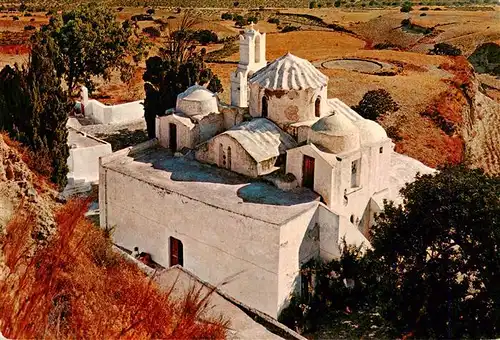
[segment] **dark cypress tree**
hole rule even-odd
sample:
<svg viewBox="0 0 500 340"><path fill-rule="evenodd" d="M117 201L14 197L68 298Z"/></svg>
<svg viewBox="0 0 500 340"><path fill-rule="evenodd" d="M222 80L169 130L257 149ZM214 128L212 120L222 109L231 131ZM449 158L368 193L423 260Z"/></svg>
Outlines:
<svg viewBox="0 0 500 340"><path fill-rule="evenodd" d="M58 52L57 48L52 39L46 33L38 32L32 38L32 48L28 64L22 68L17 65L13 67L7 66L0 72L0 129L7 131L12 138L21 142L32 151L32 156L39 169L51 169L46 172L41 173L48 176L62 189L67 181L66 176L68 171L67 160L69 153L66 124L72 105L57 76L53 62L55 56Z"/></svg>
<svg viewBox="0 0 500 340"><path fill-rule="evenodd" d="M53 62L58 52L57 46L53 40L47 34L39 33L32 37L32 50L28 70L28 81L31 85L32 99L34 106L33 125L38 130L36 131L41 141L37 140L35 135L33 136L34 148L37 148L39 142L41 148L46 148L51 159L52 171L51 177L52 181L61 187L65 186L67 181L66 176L68 171L67 160L69 156L69 148L67 144L68 133L66 126L68 116L72 109L73 104L70 100L66 92L61 88L61 80L57 77Z"/></svg>

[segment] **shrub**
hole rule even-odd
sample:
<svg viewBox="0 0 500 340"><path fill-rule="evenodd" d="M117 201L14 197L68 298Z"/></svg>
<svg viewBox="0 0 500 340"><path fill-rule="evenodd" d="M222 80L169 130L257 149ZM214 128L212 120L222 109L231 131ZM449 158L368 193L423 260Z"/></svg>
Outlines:
<svg viewBox="0 0 500 340"><path fill-rule="evenodd" d="M217 43L219 39L216 33L212 31L208 30L199 30L195 32L194 31L193 36L194 40L198 41L201 45L206 45L210 43Z"/></svg>
<svg viewBox="0 0 500 340"><path fill-rule="evenodd" d="M240 15L234 20L234 22L236 27L242 28L244 26L248 24L247 20Z"/></svg>
<svg viewBox="0 0 500 340"><path fill-rule="evenodd" d="M248 17L247 20L247 24L248 24L252 23L257 24L259 20L257 16L250 16L252 17Z"/></svg>
<svg viewBox="0 0 500 340"><path fill-rule="evenodd" d="M390 42L385 42L381 43L378 43L373 46L373 48L378 50L389 49L401 49L401 46L398 45Z"/></svg>
<svg viewBox="0 0 500 340"><path fill-rule="evenodd" d="M35 22L35 18L31 18L30 21L31 22Z"/></svg>
<svg viewBox="0 0 500 340"><path fill-rule="evenodd" d="M279 19L274 17L275 18L269 18L268 21L270 23L278 25L280 24L280 20Z"/></svg>
<svg viewBox="0 0 500 340"><path fill-rule="evenodd" d="M27 12L27 13L24 14L24 17L32 17L33 16L32 13Z"/></svg>
<svg viewBox="0 0 500 340"><path fill-rule="evenodd" d="M123 11L124 7L118 7L116 10L119 12Z"/></svg>
<svg viewBox="0 0 500 340"><path fill-rule="evenodd" d="M229 13L230 12L225 12L227 13L223 13L221 16L221 19L224 20L233 20L233 14Z"/></svg>
<svg viewBox="0 0 500 340"><path fill-rule="evenodd" d="M239 5L239 3L240 2L237 1L233 2L233 6L236 7L240 6Z"/></svg>
<svg viewBox="0 0 500 340"><path fill-rule="evenodd" d="M399 105L393 100L389 92L384 89L379 89L377 90L373 90L366 92L362 99L356 107L353 107L354 110L359 113L362 117L367 119L376 120L382 115L389 113L395 112L399 109Z"/></svg>
<svg viewBox="0 0 500 340"><path fill-rule="evenodd" d="M418 10L423 11L428 11L429 9L429 7L422 7Z"/></svg>
<svg viewBox="0 0 500 340"><path fill-rule="evenodd" d="M412 3L408 1L405 2L401 5L400 12L409 12L413 9L412 7Z"/></svg>
<svg viewBox="0 0 500 340"><path fill-rule="evenodd" d="M428 15L425 13L421 13L420 15L421 17L426 16Z"/></svg>
<svg viewBox="0 0 500 340"><path fill-rule="evenodd" d="M439 55L458 56L462 54L462 51L458 48L453 46L453 45L446 43L437 43L439 44L435 44L433 49L429 51L429 54Z"/></svg>
<svg viewBox="0 0 500 340"><path fill-rule="evenodd" d="M36 30L36 27L32 25L26 25L25 27L24 25L24 30L27 31Z"/></svg>
<svg viewBox="0 0 500 340"><path fill-rule="evenodd" d="M336 7L340 7L341 3L341 0L337 0L334 2L334 6Z"/></svg>
<svg viewBox="0 0 500 340"><path fill-rule="evenodd" d="M154 20L152 16L148 14L140 14L136 15L133 15L131 18L132 21L152 21Z"/></svg>
<svg viewBox="0 0 500 340"><path fill-rule="evenodd" d="M282 27L281 33L285 33L294 31L298 31L300 30L300 26L286 25L283 29Z"/></svg>
<svg viewBox="0 0 500 340"><path fill-rule="evenodd" d="M312 9L317 7L317 3L314 1L313 1L309 3L309 8Z"/></svg>
<svg viewBox="0 0 500 340"><path fill-rule="evenodd" d="M161 36L161 33L159 29L153 26L149 26L142 29L142 32L148 35L152 38L157 38Z"/></svg>
<svg viewBox="0 0 500 340"><path fill-rule="evenodd" d="M19 19L19 17L18 16L14 16L12 17L13 21L18 21Z"/></svg>
<svg viewBox="0 0 500 340"><path fill-rule="evenodd" d="M145 12L150 15L154 15L155 14L155 10L154 8L150 8Z"/></svg>

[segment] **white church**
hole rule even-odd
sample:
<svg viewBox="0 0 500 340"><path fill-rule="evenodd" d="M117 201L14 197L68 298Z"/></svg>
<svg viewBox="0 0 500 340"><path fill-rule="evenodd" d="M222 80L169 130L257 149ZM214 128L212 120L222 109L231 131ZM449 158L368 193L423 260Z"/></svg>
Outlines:
<svg viewBox="0 0 500 340"><path fill-rule="evenodd" d="M340 255L339 245L344 237L348 243L369 246L368 230L386 198L400 203L399 189L413 180L417 172L428 173L434 171L418 161L393 151L393 143L379 124L363 118L340 100L327 98L328 78L310 63L289 53L270 63L266 62L265 35L250 27L240 37L240 63L231 77L231 105L220 103L217 96L202 86L192 86L178 96L176 106L156 121L156 139L100 158L99 185L100 222L102 227L113 228L114 242L130 250L136 247L152 255L153 260L166 267L179 264L213 285L223 284L220 289L238 300L276 318L289 301L292 293L298 293L310 283L299 272L301 266L311 259L330 260Z"/></svg>

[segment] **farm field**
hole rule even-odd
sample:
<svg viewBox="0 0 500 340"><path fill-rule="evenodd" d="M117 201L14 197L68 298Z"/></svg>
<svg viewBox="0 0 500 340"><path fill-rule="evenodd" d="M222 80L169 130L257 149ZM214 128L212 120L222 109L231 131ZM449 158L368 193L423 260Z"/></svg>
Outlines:
<svg viewBox="0 0 500 340"><path fill-rule="evenodd" d="M271 61L289 52L311 61L329 78L329 97L337 97L349 105L356 105L367 91L382 88L386 89L400 106L398 111L381 119L382 126L395 132L396 150L416 158L433 167L450 162L456 163L468 156L477 164L494 172L500 171L500 150L487 150L490 156L482 158L481 153L488 143L500 145L499 136L490 130L498 123L491 117L485 118L489 123L476 128L473 138L471 133L463 133L474 140L466 143L465 138L459 134L448 135L423 112L435 107L445 113L451 111L460 114L467 111L467 102L456 88L457 69L464 66L458 59L445 56L427 55L428 51L437 43L447 42L461 49L466 58L481 44L500 40L500 7L492 7L488 10L469 11L458 8L446 8L442 6L430 6L427 10L418 5L409 13L402 13L396 8L374 9L316 8L292 8L292 3L290 8L260 10L259 21L254 28L267 33L267 60ZM30 37L24 26L31 25L38 27L49 20L45 13L38 12L26 17L21 13L0 13L0 67L25 60L27 56L26 40ZM255 15L256 11L250 12L243 8L249 3L242 2L238 8L233 8L232 1L228 8L205 8L199 10L199 21L195 28L214 31L220 39L237 36L241 29L230 20L221 20L221 14L228 12L244 15ZM209 60L208 66L220 77L224 90L219 96L222 102L228 102L230 94L230 74L236 67L239 57L237 41L225 45L221 43L204 46L209 54L215 51L222 52ZM94 96L106 103L118 103L144 98L142 75L145 66L143 61L139 66L130 84L123 84L116 73ZM331 68L323 67L327 61L351 58L383 63L392 67L393 71L390 75L370 74L353 69ZM484 85L487 101L499 102L500 94L498 80L491 76L481 75L468 80ZM181 14L172 8L157 8L153 18L167 23L167 27L175 27ZM125 20L136 14L145 13L146 7L126 7L117 12L117 20ZM402 22L406 18L419 29L429 29L428 33L402 27ZM153 46L149 55L155 55L164 38L151 39ZM140 21L138 25L139 30L151 26L159 27L158 22ZM300 27L298 31L281 33L279 29L289 25ZM279 18L280 24L269 23L268 18ZM377 44L389 44L389 49L378 49ZM460 127L463 121L453 121ZM13 21L14 15L20 19Z"/></svg>

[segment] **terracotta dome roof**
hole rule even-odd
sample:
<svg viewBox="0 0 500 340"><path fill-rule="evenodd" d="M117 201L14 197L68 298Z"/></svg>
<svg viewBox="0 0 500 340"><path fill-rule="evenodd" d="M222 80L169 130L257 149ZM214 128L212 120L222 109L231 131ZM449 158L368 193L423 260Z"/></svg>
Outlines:
<svg viewBox="0 0 500 340"><path fill-rule="evenodd" d="M360 136L358 128L351 122L351 120L341 113L336 113L329 116L323 117L311 126L311 130L309 136L309 142L321 147L329 152L337 154L340 153L354 150L360 147Z"/></svg>
<svg viewBox="0 0 500 340"><path fill-rule="evenodd" d="M388 138L386 132L383 127L374 121L367 119L361 119L354 122L354 123L359 130L360 138L362 144L370 144L384 140Z"/></svg>
<svg viewBox="0 0 500 340"><path fill-rule="evenodd" d="M295 56L289 53L274 61L254 74L249 81L251 84L256 83L261 87L273 90L302 90L310 88L320 88L326 86L328 82L328 77L315 68L309 61Z"/></svg>

